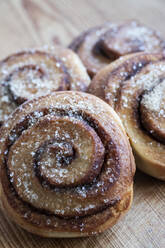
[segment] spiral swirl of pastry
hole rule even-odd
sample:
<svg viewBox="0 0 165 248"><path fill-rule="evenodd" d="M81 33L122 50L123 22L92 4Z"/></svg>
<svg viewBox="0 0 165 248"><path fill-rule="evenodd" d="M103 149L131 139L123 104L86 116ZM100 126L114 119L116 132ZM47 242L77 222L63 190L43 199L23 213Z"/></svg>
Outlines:
<svg viewBox="0 0 165 248"><path fill-rule="evenodd" d="M83 65L78 57L73 51L59 47L55 47L53 48L46 48L29 50L17 53L10 56L0 62L0 81L1 79L0 88L0 125L4 122L15 108L27 100L33 99L33 98L51 93L52 91L71 90L85 91L90 82L90 80Z"/></svg>
<svg viewBox="0 0 165 248"><path fill-rule="evenodd" d="M128 21L122 24L106 23L103 26L92 28L88 30L76 38L68 47L78 53L82 61L86 67L89 74L92 77L102 68L121 56L132 53L139 52L160 52L165 51L165 40L160 37L159 33L145 26L134 20L135 21Z"/></svg>
<svg viewBox="0 0 165 248"><path fill-rule="evenodd" d="M113 107L119 115L122 120L125 127L133 148L137 165L141 170L159 179L165 180L165 55L161 54L137 53L138 54L124 56L114 62L101 70L94 78L89 88L89 92L103 99Z"/></svg>
<svg viewBox="0 0 165 248"><path fill-rule="evenodd" d="M27 230L33 233L48 237L74 237L92 235L103 231L113 225L118 219L122 215L128 210L131 204L133 191L132 185L135 168L132 152L126 135L121 122L114 110L103 101L96 97L82 92L64 91L62 92L56 92L49 95L34 99L21 105L8 119L1 129L0 149L1 153L0 161L1 171L0 177L1 181L2 202L5 210L13 220Z"/></svg>

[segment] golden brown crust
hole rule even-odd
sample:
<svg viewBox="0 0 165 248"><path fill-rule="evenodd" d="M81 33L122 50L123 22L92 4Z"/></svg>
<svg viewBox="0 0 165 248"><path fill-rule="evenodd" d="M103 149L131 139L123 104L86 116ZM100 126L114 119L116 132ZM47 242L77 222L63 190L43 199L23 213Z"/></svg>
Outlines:
<svg viewBox="0 0 165 248"><path fill-rule="evenodd" d="M104 231L116 224L116 222L124 216L129 210L132 204L133 196L133 187L132 184L130 188L128 191L123 197L119 203L111 207L106 209L104 214L108 216L107 221L103 224L99 226L96 229L95 221L94 223L90 223L93 229L94 227L95 229L94 231L86 232L70 232L70 230L64 232L62 231L58 232L48 227L40 227L32 226L31 224L27 223L27 221L20 217L8 203L8 202L4 196L3 199L3 210L8 212L8 216L9 218L20 226L27 231L40 236L45 237L52 238L50 237L59 238L68 238L85 237L95 235ZM102 218L102 213L97 215L97 219Z"/></svg>
<svg viewBox="0 0 165 248"><path fill-rule="evenodd" d="M130 207L132 199L132 183L135 170L135 165L131 149L121 121L114 111L105 103L98 98L88 94L77 92L57 92L50 95L41 97L28 102L19 107L13 115L9 117L8 122L1 128L1 141L0 145L1 155L0 161L1 169L1 179L2 201L5 209L11 218L25 229L42 236L51 237L68 237L87 236L101 232L114 224L122 214L124 214Z"/></svg>
<svg viewBox="0 0 165 248"><path fill-rule="evenodd" d="M164 106L165 100L164 96L165 90L165 58L164 54L137 53L135 54L124 56L114 62L101 70L94 78L89 88L89 92L103 99L113 107L119 115L123 122L132 145L138 167L145 172L159 179L165 180L165 150L164 115L165 111Z"/></svg>
<svg viewBox="0 0 165 248"><path fill-rule="evenodd" d="M156 31L143 25L136 21L129 21L125 23L120 25L119 25L114 29L109 30L102 36L100 45L107 56L115 57L113 58L118 58L127 54L141 52L162 52L165 48L165 42Z"/></svg>
<svg viewBox="0 0 165 248"><path fill-rule="evenodd" d="M99 27L95 27L90 29L83 33L79 36L70 44L69 48L70 48L77 52L86 67L89 74L92 77L102 68L107 65L121 56L132 53L139 52L161 52L165 50L165 40L160 37L159 33L145 26L134 20L121 23L117 24L113 23L106 23Z"/></svg>
<svg viewBox="0 0 165 248"><path fill-rule="evenodd" d="M99 46L99 41L101 37L113 24L111 23L106 23L102 26L100 26L92 28L83 33L79 36L75 38L71 44L69 45L69 49L70 48L78 54L86 68L87 68L87 71L91 78L96 74L99 69L106 65L110 62L109 58L102 53Z"/></svg>
<svg viewBox="0 0 165 248"><path fill-rule="evenodd" d="M0 62L0 77L1 81L0 88L0 121L1 123L6 120L8 116L16 107L24 102L33 98L51 93L52 91L71 90L86 91L87 87L90 82L89 76L88 76L85 68L81 62L79 58L74 52L69 49L65 49L61 47L44 47L39 49L31 49L24 51L11 55L5 59Z"/></svg>

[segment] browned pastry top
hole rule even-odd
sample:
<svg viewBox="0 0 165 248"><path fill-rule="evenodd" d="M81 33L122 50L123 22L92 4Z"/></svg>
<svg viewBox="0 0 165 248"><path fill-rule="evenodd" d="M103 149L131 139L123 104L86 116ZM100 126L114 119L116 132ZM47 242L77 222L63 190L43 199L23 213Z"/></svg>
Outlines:
<svg viewBox="0 0 165 248"><path fill-rule="evenodd" d="M83 62L87 69L90 76L92 77L103 67L121 56L132 53L145 51L146 52L161 52L165 50L165 40L160 37L159 33L143 25L136 21L128 21L123 24L106 23L102 26L93 28L88 30L78 37L71 43L69 47L78 53Z"/></svg>
<svg viewBox="0 0 165 248"><path fill-rule="evenodd" d="M120 202L130 189L135 169L134 161L129 144L120 120L116 114L106 103L92 95L78 92L65 92L58 92L32 100L20 106L1 129L1 140L0 144L1 156L0 160L1 170L1 182L2 190L6 200L10 206L15 211L15 215L20 217L28 223L40 228L46 228L57 231L68 231L92 233L112 215L111 207L116 208ZM129 206L130 198L122 207L120 204L121 209Z"/></svg>
<svg viewBox="0 0 165 248"><path fill-rule="evenodd" d="M33 98L51 93L52 91L71 90L76 90L85 91L90 81L85 69L80 60L76 54L70 50L59 47L46 49L47 48L38 49L33 49L21 52L11 55L2 61L0 63L0 81L1 79L0 88L0 122L5 121L10 113L20 104L21 104L27 100L33 99Z"/></svg>
<svg viewBox="0 0 165 248"><path fill-rule="evenodd" d="M139 161L138 165L146 172L161 179L165 180L165 103L165 54L143 53L137 53L130 55L124 56L102 69L93 79L89 88L89 92L103 99L111 105L117 112L121 118L128 134ZM143 159L147 163L142 167L143 162L139 159Z"/></svg>
<svg viewBox="0 0 165 248"><path fill-rule="evenodd" d="M118 25L117 27L109 29L101 38L101 45L103 50L107 56L112 56L112 54L117 58L124 55L131 53L147 51L145 52L160 52L165 49L165 41L160 38L159 34L155 31L135 21L131 21L126 23L122 25Z"/></svg>

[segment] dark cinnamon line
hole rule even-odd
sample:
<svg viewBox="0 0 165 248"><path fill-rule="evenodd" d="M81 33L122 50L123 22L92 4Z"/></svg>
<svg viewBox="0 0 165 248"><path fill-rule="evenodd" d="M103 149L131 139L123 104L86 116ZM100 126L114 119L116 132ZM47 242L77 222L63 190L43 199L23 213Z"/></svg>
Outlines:
<svg viewBox="0 0 165 248"><path fill-rule="evenodd" d="M116 37L116 32L121 31L119 30L123 28L121 27L126 25L124 24L120 26L117 26L117 30L114 31L113 28L111 28L106 31L105 32L102 36L99 41L100 49L104 55L108 58L112 60L115 60L119 58L121 56L115 51L109 51L109 48L107 51L107 48L106 48L104 40L108 33L109 35L109 33L113 36L115 35Z"/></svg>
<svg viewBox="0 0 165 248"><path fill-rule="evenodd" d="M111 81L113 78L113 76L120 75L120 70L127 73L127 75L124 75L124 72L122 77L120 80L119 86L116 93L115 98L118 100L114 102L114 109L116 109L117 108L121 97L122 89L125 84L125 80L126 81L130 79L134 76L141 72L141 70L145 68L145 66L149 65L150 64L160 62L165 60L165 54L155 53L157 54L145 53L137 53L136 56L132 57L121 63L118 67L107 73L107 75L105 75L105 78L103 83L105 88L109 81L109 78L112 78ZM151 133L147 132L148 131L143 128L141 121L137 120L139 128L143 129L143 131L151 137L154 138L156 138L151 135ZM133 111L134 113L134 118L138 119L135 117L138 116L137 111L135 106ZM105 91L103 90L102 92L103 96L102 98L106 101ZM132 68L131 72L128 71ZM155 139L159 142L161 141L159 140Z"/></svg>
<svg viewBox="0 0 165 248"><path fill-rule="evenodd" d="M128 20L128 22L121 24L120 24L117 26L117 30L114 31L112 30L111 29L105 32L101 40L101 44L100 45L105 54L106 52L108 57L109 55L109 59L112 56L114 56L114 59L116 59L122 56L134 53L143 52L145 52L145 50L141 50L139 49L142 44L140 39L139 42L141 43L138 43L137 47L129 53L123 54L117 54L117 51L113 51L106 47L106 42L104 40L104 36L105 38L110 35L111 36L115 35L115 40L116 38L116 34L118 35L122 29L126 27L126 28L131 29L131 27L129 27L130 22ZM156 31L149 28L149 30L153 32L153 36L159 39L160 43L160 47L162 46L163 49L164 41L160 36L159 37ZM141 24L136 22L136 23L138 27L143 27L140 25ZM108 42L110 44L111 44L109 40ZM125 41L126 43L128 42L126 41ZM152 41L152 38L151 39ZM132 47L131 48L132 50Z"/></svg>
<svg viewBox="0 0 165 248"><path fill-rule="evenodd" d="M81 45L84 41L88 34L89 34L94 31L96 31L101 27L93 27L91 28L86 31L85 31L74 39L69 45L68 48L74 51L74 52L78 52L78 48L79 49Z"/></svg>
<svg viewBox="0 0 165 248"><path fill-rule="evenodd" d="M27 50L29 51L25 51L19 52L9 56L0 62L0 66L2 66L10 60L14 60L15 57L17 57L25 55L34 55L38 54L43 56L47 56L51 59L54 60L55 64L58 63L59 63L63 74L63 77L61 83L62 84L66 85L66 90L70 90L71 88L71 77L69 73L67 68L60 58L59 58L56 56L51 54L51 53L38 50ZM27 100L21 96L18 97L13 94L8 83L10 81L13 74L14 73L21 70L25 68L35 68L38 66L36 65L27 65L20 68L18 68L14 70L8 75L6 77L3 81L4 86L8 89L7 90L9 97L10 100L15 102L17 105L18 106ZM64 90L62 85L57 89L51 91L60 91ZM3 123L3 121L0 121L0 128ZM41 71L41 68L38 69Z"/></svg>
<svg viewBox="0 0 165 248"><path fill-rule="evenodd" d="M74 51L75 52L77 52L81 45L85 39L86 35L87 37L88 32L84 32L79 36L77 37L72 41L68 47L70 49Z"/></svg>
<svg viewBox="0 0 165 248"><path fill-rule="evenodd" d="M147 129L143 124L140 108L141 101L144 94L151 92L152 92L152 90L164 80L164 78L160 78L158 83L152 87L152 88L147 91L142 92L138 97L137 99L138 103L137 112L136 110L136 113L134 109L134 114L137 121L137 123L140 129L153 139L162 144L165 145L165 141L163 139L159 139L157 133L153 131L152 133L149 131Z"/></svg>
<svg viewBox="0 0 165 248"><path fill-rule="evenodd" d="M94 46L92 50L92 53L96 55L101 55L107 58L107 60L108 58L111 63L113 59L114 60L118 58L119 57L114 56L116 55L111 54L111 57L106 54L101 45L102 40L101 39L97 41Z"/></svg>
<svg viewBox="0 0 165 248"><path fill-rule="evenodd" d="M47 178L43 175L41 175L40 171L40 167L39 162L42 155L42 154L46 148L48 144L51 144L51 141L52 141L53 144L53 140L49 141L45 142L38 148L38 149L34 156L33 166L35 173L36 176L39 180L41 185L43 185L43 182L46 182L46 187L47 185L50 189L54 189L56 188L61 189L66 187L64 186L62 186L52 185ZM77 155L77 152L75 147L73 145L73 156L68 158L69 159L67 164L66 165L65 161L60 161L61 165L64 167L69 165L72 161L72 160L76 159ZM72 188L74 186L67 186L67 188L70 187ZM58 140L54 139L54 141L57 141L58 143ZM59 143L61 141L63 140L59 140Z"/></svg>
<svg viewBox="0 0 165 248"><path fill-rule="evenodd" d="M25 51L19 52L9 56L0 62L0 66L1 66L6 63L10 60L12 60L16 57L17 57L25 55L37 55L46 56L48 57L56 63L54 64L59 63L60 65L60 67L62 71L64 74L64 82L67 86L67 90L71 89L70 88L70 76L66 66L64 64L61 59L56 56L51 54L51 53L43 51L37 50L32 51L28 50L29 51ZM10 81L11 78L13 73L15 73L24 69L24 68L35 69L37 68L37 65L33 65L34 64L30 65L25 65L20 68L18 68L11 72L10 75L8 75L4 81ZM39 72L40 70L42 74L44 74L43 70L40 68L38 68ZM58 87L60 88L55 91L59 91L63 89L62 88ZM15 100L17 99L13 98L14 101L17 101ZM19 101L18 104L20 104ZM22 105L22 102L21 103Z"/></svg>
<svg viewBox="0 0 165 248"><path fill-rule="evenodd" d="M141 96L138 97L140 98L136 100L138 104L137 103L138 107L136 107L138 108L134 107L133 112L134 117L133 118L135 119L139 129L141 129L145 134L149 136L153 139L153 138L157 141L159 142L161 141L156 140L148 130L146 130L142 123L141 119L140 106Z"/></svg>
<svg viewBox="0 0 165 248"><path fill-rule="evenodd" d="M116 52L110 51L112 52L107 52L105 48L104 41L104 37L108 32L113 33L114 36L114 33L116 33L116 31L114 32L113 28L111 27L109 27L108 30L106 30L95 44L93 48L93 52L97 54L99 54L105 57L111 61L109 62L111 62L119 58L120 57ZM117 30L119 30L123 27L121 26L125 26L125 24L122 25L117 27Z"/></svg>
<svg viewBox="0 0 165 248"><path fill-rule="evenodd" d="M105 203L103 205L97 208L97 210L93 213L87 213L84 215L69 216L65 215L65 216L58 214L54 214L46 210L39 208L37 208L25 201L23 201L15 190L15 189L11 182L9 182L9 183L11 187L10 189L12 193L11 194L12 196L17 197L17 199L21 201L26 206L33 211L30 212L38 213L42 215L44 215L48 217L55 217L62 220L73 220L82 219L93 216L93 215L98 214L103 212L107 209L111 207L112 207L118 203L121 199L120 197L116 197L115 199L110 201L111 202ZM11 206L13 206L17 207L13 201L12 197L7 195L7 197L9 201ZM27 212L25 211L21 211L20 210L21 214L25 214Z"/></svg>
<svg viewBox="0 0 165 248"><path fill-rule="evenodd" d="M23 66L18 68L14 70L4 79L5 83L7 83L6 87L7 87L8 92L9 96L11 99L11 101L13 101L18 105L19 105L26 101L28 99L23 98L22 96L18 96L18 98L15 94L14 96L14 92L12 92L11 88L9 84L9 83L11 80L12 76L16 73L25 70L23 69L35 70L39 71L42 77L43 77L44 73L45 74L43 70L40 68L36 68L39 66L35 65L25 65Z"/></svg>
<svg viewBox="0 0 165 248"><path fill-rule="evenodd" d="M7 164L7 159L8 153L10 148L18 138L24 130L28 129L28 128L30 125L29 118L31 118L34 114L34 112L33 112L27 115L24 120L16 125L11 132L13 132L14 128L16 131L18 128L18 132L19 134L16 139L11 142L8 136L8 139L6 143L7 148L8 151L5 156L5 167L6 173L9 183L10 186L13 190L18 199L28 206L35 209L40 212L45 214L45 210L37 208L37 210L35 207L28 203L22 200L18 194L14 186L11 181L9 170ZM111 183L104 189L106 190L114 184L118 178L120 174L120 170L119 166L116 166L116 173L115 180ZM96 121L94 119L92 123L89 121L93 119L89 116L85 118L90 118L90 120L83 120L86 121L93 129L95 126L95 130L98 131L97 128L97 124L93 123ZM96 208L98 209L96 210L90 214L88 215L90 216L94 214L97 214L105 206L112 206L110 205L112 204L108 205L110 203L104 203L104 205L100 207ZM48 115L50 112L50 110L46 109L40 109L39 112L43 111L43 116ZM62 109L54 109L55 113L60 116L61 114L62 116L61 110ZM19 129L20 127L19 126L23 123L25 124L25 128L23 129L22 130L22 126L20 130ZM83 117L82 114L77 112L74 117L79 116L78 114L80 114L80 117ZM91 186L91 184L87 185L85 185L87 191ZM66 110L62 110L63 114L65 114L68 116L66 112ZM104 168L103 169L104 166L103 165L99 176L98 177L100 176ZM65 216L63 216L57 215L57 217L65 218ZM67 188L65 186L63 189L59 188L58 190L63 190ZM85 215L80 216L85 218L87 216ZM67 218L73 218L73 216L69 217ZM75 188L76 187L73 187L73 191ZM103 139L102 137L101 141ZM94 180L97 181L97 180L98 179ZM54 213L53 216L55 216ZM93 184L92 187L94 186ZM119 198L118 201L120 200ZM11 203L12 205L12 200Z"/></svg>
<svg viewBox="0 0 165 248"><path fill-rule="evenodd" d="M127 75L125 75L122 81L121 80L117 91L116 94L115 98L118 99L120 99L122 91L122 87L124 86L125 81L129 80L136 75L141 72L142 69L149 64L151 63L145 60L142 60L142 61L135 63L134 62L131 66L132 71ZM113 71L112 70L112 74L116 74L118 73L118 69L119 71L124 65L125 63L128 67L129 66L129 62L126 61L126 62L119 67ZM118 101L117 101L113 104L115 104L115 108L117 107L118 103Z"/></svg>
<svg viewBox="0 0 165 248"><path fill-rule="evenodd" d="M131 60L133 60L133 58L128 59L128 60L123 62L120 66L116 68L109 74L108 78L112 75L114 74L114 75L118 74L118 70L119 72L121 68L125 67L125 70L128 75L125 75L125 76L120 82L115 98L120 99L121 94L122 90L122 88L124 85L125 81L129 80L136 75L141 72L141 70L145 68L148 65L153 63L154 62L150 60L149 61L148 56L147 59L143 58L143 55L139 54L137 54L137 59L140 58L140 60L139 61L135 63ZM127 66L128 68L128 65L130 70L130 63L131 65L131 69L132 69L130 73L128 74ZM159 61L163 61L165 59L165 55L164 57L162 53L162 57L159 60ZM115 102L115 108L114 106L115 110L118 104L118 101ZM105 81L108 83L108 79ZM146 53L146 56L150 54L148 54ZM105 99L105 94L104 97ZM132 61L132 65L131 63Z"/></svg>
<svg viewBox="0 0 165 248"><path fill-rule="evenodd" d="M93 120L91 117L87 116L86 117L84 116L85 119L83 119L89 126L95 129L96 133L98 133L99 136L101 140L105 146L105 150L108 150L107 145L108 147L109 143L108 144L104 144L104 140L105 134L103 130L100 133L98 129L97 130L98 123L95 123L96 120ZM29 117L32 118L30 117L34 118L34 112L33 112L29 114L23 122L24 126L25 124L25 129L20 128L17 138L21 135L22 131L26 130L31 124L28 123L29 119ZM65 110L57 109L55 109L57 117L58 116L62 116L64 115L69 116ZM48 109L42 109L44 110L39 110L39 112L43 112L44 114L43 113L42 117L50 114ZM75 118L79 117L83 117L84 113L77 112L75 115L71 115L74 116ZM8 151L10 148L17 139L12 142L11 142L8 140L9 145L6 145L9 147ZM119 176L120 172L120 167L119 169L117 165L116 167L117 171L117 175ZM92 185L90 184L89 184L84 185L88 188ZM17 123L19 124L18 127L14 128L17 130L21 124L22 123ZM104 159L107 160L106 157L109 154L105 154L105 155ZM62 188L55 187L59 190ZM103 169L103 165L101 171L101 173ZM63 189L66 189L66 187L63 187ZM75 189L75 187L71 187L74 189ZM49 186L48 184L47 186ZM82 186L84 186L83 184ZM13 133L13 130L12 131ZM102 137L104 138L101 138ZM113 186L113 183L112 184Z"/></svg>
<svg viewBox="0 0 165 248"><path fill-rule="evenodd" d="M126 54L121 55L117 54L117 51L108 51L105 45L104 40L104 36L106 36L109 32L112 36L115 34L119 32L125 27L126 27L129 25L129 21L128 23L118 24L117 26L117 30L116 32L116 28L114 32L113 28L110 28L102 34L102 37L97 40L92 50L93 53L102 55L111 60L115 60L121 56L126 55ZM78 36L72 41L68 47L76 52L78 52L78 50L85 39L88 35L89 34L94 31L95 32L96 32L100 29L105 27L103 26L106 24L102 24L102 26L97 26L89 29ZM159 40L160 38L160 45L164 50L165 46L165 42L156 32L156 31L149 28L149 29L153 31L153 36L158 38ZM133 51L129 53L127 53L127 55L129 54L141 52L146 52L144 51L139 49L139 44L138 47ZM138 25L139 27L139 24ZM140 44L141 46L141 43Z"/></svg>

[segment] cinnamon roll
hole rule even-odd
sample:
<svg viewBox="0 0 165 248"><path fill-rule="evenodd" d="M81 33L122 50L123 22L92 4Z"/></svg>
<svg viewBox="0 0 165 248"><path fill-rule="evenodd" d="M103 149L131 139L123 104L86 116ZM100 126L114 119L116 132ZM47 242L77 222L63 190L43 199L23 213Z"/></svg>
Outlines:
<svg viewBox="0 0 165 248"><path fill-rule="evenodd" d="M101 70L94 78L89 88L89 92L105 100L108 104L114 108L121 118L131 142L135 156L135 158L137 165L141 170L150 175L159 179L165 180L165 96L165 54L141 53L137 53L131 55L123 56L111 64Z"/></svg>
<svg viewBox="0 0 165 248"><path fill-rule="evenodd" d="M10 56L0 62L0 125L7 119L9 114L19 105L23 103L24 101L32 99L39 96L48 94L54 91L68 90L72 90L85 91L90 82L89 76L88 76L85 68L77 55L73 51L59 47L53 48L33 49L17 53Z"/></svg>
<svg viewBox="0 0 165 248"><path fill-rule="evenodd" d="M1 198L4 210L12 220L30 232L47 237L75 237L93 235L99 233L112 226L130 207L132 201L133 191L133 178L135 170L134 158L126 135L120 119L111 107L99 98L82 92L65 91L61 91L37 98L22 104L8 119L1 129L0 146L0 174Z"/></svg>
<svg viewBox="0 0 165 248"><path fill-rule="evenodd" d="M69 46L72 50L78 53L78 54L86 67L89 74L92 78L101 68L110 63L121 56L132 53L139 52L161 52L165 50L165 40L160 37L159 33L152 29L145 26L134 20L135 21L128 21L124 23L120 24L110 23L106 23L99 27L92 28L88 30L76 38Z"/></svg>

